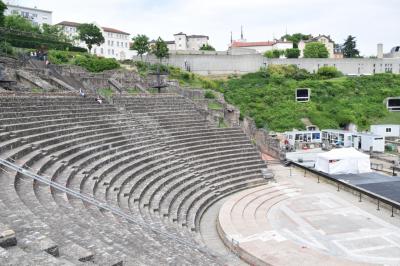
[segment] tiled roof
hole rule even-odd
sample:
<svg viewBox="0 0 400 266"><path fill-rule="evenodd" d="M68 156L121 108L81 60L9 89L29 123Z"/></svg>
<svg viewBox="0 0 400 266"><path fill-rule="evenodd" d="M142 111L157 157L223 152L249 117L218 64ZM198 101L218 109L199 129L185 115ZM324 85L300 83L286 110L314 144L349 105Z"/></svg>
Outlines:
<svg viewBox="0 0 400 266"><path fill-rule="evenodd" d="M79 23L67 21L63 21L61 22L55 25L69 26L72 27L77 27L81 24Z"/></svg>
<svg viewBox="0 0 400 266"><path fill-rule="evenodd" d="M106 32L118 33L119 34L130 35L129 33L125 32L112 28L106 27L102 27L102 29Z"/></svg>
<svg viewBox="0 0 400 266"><path fill-rule="evenodd" d="M102 29L106 32L118 33L119 34L130 35L129 33L112 28L106 27L102 27ZM67 21L63 21L57 24L58 25L74 27L78 27L81 23Z"/></svg>
<svg viewBox="0 0 400 266"><path fill-rule="evenodd" d="M244 42L234 41L231 46L232 47L246 47L263 46L271 46L275 44L277 42L269 41L251 42Z"/></svg>
<svg viewBox="0 0 400 266"><path fill-rule="evenodd" d="M206 37L208 40L209 37L205 35L189 35L186 37L191 38L202 38Z"/></svg>
<svg viewBox="0 0 400 266"><path fill-rule="evenodd" d="M6 3L7 7L16 8L20 8L32 10L37 11L45 12L50 13L52 13L52 11L40 9L36 8L37 7L33 8L24 6L16 5L8 3ZM5 2L4 0L3 2Z"/></svg>
<svg viewBox="0 0 400 266"><path fill-rule="evenodd" d="M312 42L317 41L322 37L326 37L324 38L328 39L329 42L333 42L334 41L330 38L329 34L328 36L326 35L320 35L318 36L317 36L305 41L306 42Z"/></svg>

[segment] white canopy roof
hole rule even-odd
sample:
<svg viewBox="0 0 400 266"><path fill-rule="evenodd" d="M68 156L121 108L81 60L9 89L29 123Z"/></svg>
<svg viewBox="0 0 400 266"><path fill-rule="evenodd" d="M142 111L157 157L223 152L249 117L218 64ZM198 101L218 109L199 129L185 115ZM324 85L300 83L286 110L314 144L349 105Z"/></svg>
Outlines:
<svg viewBox="0 0 400 266"><path fill-rule="evenodd" d="M357 158L370 158L370 156L361 152L357 151L355 148L352 147L348 148L344 148L332 149L331 151L323 153L318 154L317 159L318 157L333 160L345 159L352 158L350 159Z"/></svg>
<svg viewBox="0 0 400 266"><path fill-rule="evenodd" d="M371 172L370 163L370 159L369 155L360 152L353 148L342 148L338 149L334 149L328 152L324 153L318 154L315 166L315 169L329 174L356 174L360 173Z"/></svg>

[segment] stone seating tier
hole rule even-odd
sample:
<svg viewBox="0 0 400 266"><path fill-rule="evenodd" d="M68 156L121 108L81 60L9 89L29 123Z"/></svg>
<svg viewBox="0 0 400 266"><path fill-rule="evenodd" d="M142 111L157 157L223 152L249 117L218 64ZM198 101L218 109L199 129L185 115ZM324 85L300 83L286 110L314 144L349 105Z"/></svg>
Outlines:
<svg viewBox="0 0 400 266"><path fill-rule="evenodd" d="M37 95L23 96L9 95L0 99L0 157L12 160L64 186L89 195L132 214L138 223L132 223L62 192L15 172L0 172L0 184L5 191L0 198L0 208L12 216L0 221L17 232L20 239L15 250L23 248L26 255L34 253L36 244L41 243L43 256L50 256L49 265L55 261L61 265L78 264L88 261L101 265L147 265L151 264L216 265L223 263L223 258L216 256L209 250L202 252L203 245L193 233L198 231L202 216L209 206L219 199L240 190L265 183L260 171L266 167L243 133L237 128L218 129L210 125L197 110L195 105L189 100L173 94L125 96L112 99L113 104L97 104L94 99L68 95L43 96ZM25 260L20 256L21 263Z"/></svg>

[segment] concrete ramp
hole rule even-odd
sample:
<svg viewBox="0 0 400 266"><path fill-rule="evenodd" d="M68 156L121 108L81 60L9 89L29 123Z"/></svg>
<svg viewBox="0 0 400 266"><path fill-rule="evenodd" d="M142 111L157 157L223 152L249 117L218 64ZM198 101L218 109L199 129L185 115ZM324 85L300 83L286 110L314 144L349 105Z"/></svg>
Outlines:
<svg viewBox="0 0 400 266"><path fill-rule="evenodd" d="M37 87L42 89L46 91L52 91L57 89L48 82L40 78L36 75L34 75L26 71L22 70L17 70L16 73L19 78L24 80Z"/></svg>
<svg viewBox="0 0 400 266"><path fill-rule="evenodd" d="M123 92L123 88L122 84L117 81L117 80L113 78L109 78L108 81L109 84L113 86L112 87L116 90L117 90L117 92L121 94Z"/></svg>
<svg viewBox="0 0 400 266"><path fill-rule="evenodd" d="M65 82L53 76L49 76L49 78L53 84L54 82L56 86L63 90L67 90L73 92L77 92L78 90L73 87Z"/></svg>

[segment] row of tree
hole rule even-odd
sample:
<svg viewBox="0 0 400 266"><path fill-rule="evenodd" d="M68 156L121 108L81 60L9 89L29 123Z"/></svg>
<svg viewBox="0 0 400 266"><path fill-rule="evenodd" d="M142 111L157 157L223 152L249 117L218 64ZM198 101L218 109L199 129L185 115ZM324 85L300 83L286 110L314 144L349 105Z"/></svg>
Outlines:
<svg viewBox="0 0 400 266"><path fill-rule="evenodd" d="M343 44L335 44L335 49L343 53L343 57L348 58L355 58L360 57L360 53L357 48L356 37L350 35L345 39ZM287 34L281 37L282 40L287 40L293 42L293 48L298 48L299 41L308 41L312 39L312 35L308 34L296 33L291 35ZM304 51L304 57L317 57L317 58L321 57L323 58L328 56L327 51L324 50L321 45L313 44L309 48L306 56L306 51ZM309 42L312 43L314 42ZM306 47L307 49L307 44Z"/></svg>
<svg viewBox="0 0 400 266"><path fill-rule="evenodd" d="M327 58L329 57L329 53L327 49L324 44L317 42L311 42L306 44L303 53L304 58ZM279 57L284 56L287 58L299 58L300 54L300 49L296 48L288 48L290 49L282 50L277 49L266 51L264 54L264 56L271 59L274 58L281 58Z"/></svg>
<svg viewBox="0 0 400 266"><path fill-rule="evenodd" d="M130 47L131 50L135 50L142 60L143 54L151 53L155 55L160 61L164 58L168 56L169 51L166 42L159 37L154 43L149 43L149 39L146 35L140 34L133 38L132 39L133 43ZM80 40L84 42L87 46L90 52L94 44L100 46L105 41L100 29L96 25L84 23L78 26L78 35Z"/></svg>

